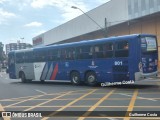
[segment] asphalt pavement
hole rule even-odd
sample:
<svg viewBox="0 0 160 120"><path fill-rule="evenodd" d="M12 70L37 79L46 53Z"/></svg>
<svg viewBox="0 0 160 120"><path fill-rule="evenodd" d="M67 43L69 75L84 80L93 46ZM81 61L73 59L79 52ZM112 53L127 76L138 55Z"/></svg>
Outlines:
<svg viewBox="0 0 160 120"><path fill-rule="evenodd" d="M118 120L126 120L149 119L147 120L156 119L160 119L159 115L160 113L160 78L151 78L144 81L139 81L134 84L130 85L126 85L105 87L98 86L96 87L92 87L84 85L79 86L75 86L68 82L58 82L49 81L42 83L38 81L34 81L30 83L23 83L18 79L9 79L8 75L4 72L0 72L0 111L11 112L33 112L31 113L38 112L43 115L36 118L34 118L31 115L29 119L45 120L49 119L50 120L54 119L57 120L85 120L95 120L99 119ZM21 119L26 116L12 116L12 118L2 116L4 117L0 119L12 120Z"/></svg>

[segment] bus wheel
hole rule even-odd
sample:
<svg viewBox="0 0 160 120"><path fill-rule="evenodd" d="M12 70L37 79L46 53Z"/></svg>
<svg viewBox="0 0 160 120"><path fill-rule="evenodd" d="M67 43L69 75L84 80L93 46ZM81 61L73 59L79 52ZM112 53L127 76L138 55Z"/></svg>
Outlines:
<svg viewBox="0 0 160 120"><path fill-rule="evenodd" d="M80 85L81 83L80 76L78 72L72 72L71 75L71 80L72 84L76 85Z"/></svg>
<svg viewBox="0 0 160 120"><path fill-rule="evenodd" d="M22 71L21 76L21 81L24 83L28 82L27 81L25 77L25 75Z"/></svg>
<svg viewBox="0 0 160 120"><path fill-rule="evenodd" d="M93 72L88 72L86 75L86 81L89 86L96 86L97 84L96 74Z"/></svg>

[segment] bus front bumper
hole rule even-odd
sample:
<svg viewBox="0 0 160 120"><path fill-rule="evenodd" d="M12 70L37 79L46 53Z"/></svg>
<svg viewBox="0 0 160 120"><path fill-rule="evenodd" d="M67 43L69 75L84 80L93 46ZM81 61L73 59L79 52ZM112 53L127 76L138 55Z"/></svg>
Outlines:
<svg viewBox="0 0 160 120"><path fill-rule="evenodd" d="M155 77L155 79L158 75L158 71L154 72L145 74L141 72L136 72L135 75L135 81L143 80L148 78Z"/></svg>

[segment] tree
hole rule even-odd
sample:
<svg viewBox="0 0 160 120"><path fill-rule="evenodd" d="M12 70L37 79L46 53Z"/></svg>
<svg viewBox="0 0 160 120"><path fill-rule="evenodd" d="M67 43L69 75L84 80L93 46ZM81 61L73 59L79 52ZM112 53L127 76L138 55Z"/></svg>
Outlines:
<svg viewBox="0 0 160 120"><path fill-rule="evenodd" d="M4 59L3 50L4 44L3 46L2 42L0 42L0 61L3 61Z"/></svg>

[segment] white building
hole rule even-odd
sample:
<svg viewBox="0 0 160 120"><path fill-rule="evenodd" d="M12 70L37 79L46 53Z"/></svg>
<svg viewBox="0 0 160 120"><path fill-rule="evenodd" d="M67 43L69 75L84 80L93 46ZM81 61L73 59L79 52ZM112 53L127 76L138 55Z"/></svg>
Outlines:
<svg viewBox="0 0 160 120"><path fill-rule="evenodd" d="M33 46L48 45L56 43L69 42L82 40L89 39L93 39L105 37L105 35L109 36L127 34L137 33L141 32L138 29L140 28L134 28L137 30L132 30L132 24L136 22L141 22L136 19L141 18L156 13L160 11L160 0L112 0L108 2L86 13L88 15L98 23L101 27L105 28L105 26L107 27L106 31L103 30L84 14L77 17L59 26L48 31L33 38ZM122 26L119 30L119 25L123 24L126 23L126 24ZM141 33L145 32L142 28ZM123 29L128 30L124 32L122 31L124 31ZM105 19L107 20L105 23ZM159 34L156 35L159 36Z"/></svg>

